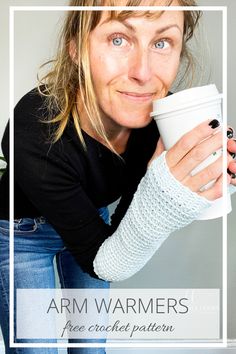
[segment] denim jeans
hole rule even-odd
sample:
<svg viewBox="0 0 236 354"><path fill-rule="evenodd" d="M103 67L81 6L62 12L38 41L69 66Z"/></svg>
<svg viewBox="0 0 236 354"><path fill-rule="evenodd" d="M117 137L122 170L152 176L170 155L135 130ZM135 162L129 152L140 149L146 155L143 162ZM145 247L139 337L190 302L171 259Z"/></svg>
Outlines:
<svg viewBox="0 0 236 354"><path fill-rule="evenodd" d="M62 288L109 288L109 283L92 277L83 271L69 252L64 246L63 241L50 224L42 217L33 219L25 218L15 220L14 225L14 289L21 288L55 288L54 259L56 263L60 284ZM6 354L58 354L58 348L9 348L9 222L6 220L0 220L0 322L4 339ZM68 354L105 354L104 348L68 348ZM109 216L107 208L100 208L99 213L106 223L108 222ZM71 342L103 342L106 340L71 340ZM22 340L14 338L14 342L27 342L27 340ZM43 340L28 340L28 342L43 342ZM44 340L47 342L56 342L53 340ZM16 334L16 327L14 331Z"/></svg>

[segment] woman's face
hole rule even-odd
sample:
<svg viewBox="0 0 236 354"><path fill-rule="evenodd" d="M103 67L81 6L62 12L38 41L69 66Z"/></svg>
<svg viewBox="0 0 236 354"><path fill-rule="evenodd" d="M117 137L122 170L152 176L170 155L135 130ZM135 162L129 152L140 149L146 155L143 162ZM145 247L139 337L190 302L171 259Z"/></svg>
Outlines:
<svg viewBox="0 0 236 354"><path fill-rule="evenodd" d="M150 114L152 107L152 100L165 96L174 80L178 70L182 45L184 17L182 11L165 11L159 18L153 19L149 19L145 17L131 17L121 22L117 20L111 21L107 21L107 15L104 11L100 22L90 35L89 50L91 72L97 99L103 115L103 119L108 119L119 126L130 128L139 128L147 125L150 121Z"/></svg>

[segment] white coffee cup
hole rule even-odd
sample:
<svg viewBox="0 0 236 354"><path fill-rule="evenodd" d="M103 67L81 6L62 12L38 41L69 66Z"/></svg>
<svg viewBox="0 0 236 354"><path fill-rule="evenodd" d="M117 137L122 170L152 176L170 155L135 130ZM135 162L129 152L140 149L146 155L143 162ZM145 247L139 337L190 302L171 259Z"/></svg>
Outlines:
<svg viewBox="0 0 236 354"><path fill-rule="evenodd" d="M153 103L153 111L150 116L155 119L166 150L168 150L186 133L202 122L208 119L216 119L222 124L222 119L221 106L222 96L218 91L215 84L187 89L168 96L162 99L156 100ZM212 219L222 216L224 214L223 205L223 197L215 200L209 208L198 218L199 220ZM222 154L222 149L219 149L200 164L190 173L194 175L213 162ZM230 194L228 192L227 197L227 214L232 210ZM214 182L214 180L202 188L204 189L209 188Z"/></svg>

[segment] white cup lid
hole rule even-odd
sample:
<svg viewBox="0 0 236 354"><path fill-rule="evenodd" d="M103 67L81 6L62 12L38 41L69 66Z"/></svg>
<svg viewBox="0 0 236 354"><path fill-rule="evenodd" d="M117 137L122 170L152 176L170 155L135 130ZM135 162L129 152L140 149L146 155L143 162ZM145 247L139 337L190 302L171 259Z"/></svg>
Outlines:
<svg viewBox="0 0 236 354"><path fill-rule="evenodd" d="M218 97L219 93L215 85L216 84L211 84L205 86L190 88L173 94L161 99L153 101L153 111L150 116L158 115L166 113L180 109L185 108L191 105L195 104L202 99L213 98Z"/></svg>

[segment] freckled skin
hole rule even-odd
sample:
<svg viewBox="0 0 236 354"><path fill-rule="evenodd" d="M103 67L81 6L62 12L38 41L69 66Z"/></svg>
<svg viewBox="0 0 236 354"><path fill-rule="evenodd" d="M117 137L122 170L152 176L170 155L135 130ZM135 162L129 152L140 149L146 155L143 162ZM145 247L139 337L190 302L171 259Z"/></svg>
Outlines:
<svg viewBox="0 0 236 354"><path fill-rule="evenodd" d="M145 126L151 121L152 100L164 97L170 89L178 72L182 48L184 16L182 11L165 11L158 18L152 19L145 17L129 17L122 22L116 21L105 21L108 15L104 11L101 20L95 29L89 35L89 53L91 74L103 124L110 142L119 154L124 151L132 128L140 128ZM94 131L90 124L85 112L81 109L80 113L81 125L84 130L100 142L106 144ZM202 195L211 200L220 197L216 187ZM231 172L236 173L236 161L231 161L228 168ZM228 151L235 152L236 142L228 142ZM159 152L160 143L152 158ZM177 172L179 169L179 162L175 161ZM236 185L236 179L230 178L232 183ZM172 5L178 5L178 1L173 0ZM186 165L189 163L186 157Z"/></svg>
<svg viewBox="0 0 236 354"><path fill-rule="evenodd" d="M102 113L102 118L106 127L108 125L111 130L126 128L137 128L145 126L150 122L150 114L152 107L152 101L156 98L160 98L166 95L177 74L182 46L183 21L183 12L166 11L158 18L154 19L150 19L143 17L131 17L126 20L128 24L132 25L135 29L135 33L129 30L122 24L117 21L102 23L107 15L104 13L99 25L91 32L89 46L91 70L95 90ZM166 44L167 48L161 49L154 47L156 43L164 38L170 38L174 44ZM122 41L122 46L116 45L109 36L115 33L124 34L125 38L117 42ZM170 24L176 24L179 28L173 27L162 33L156 34L157 30ZM137 98L124 94L124 92L128 92L142 94L149 94L149 97Z"/></svg>

